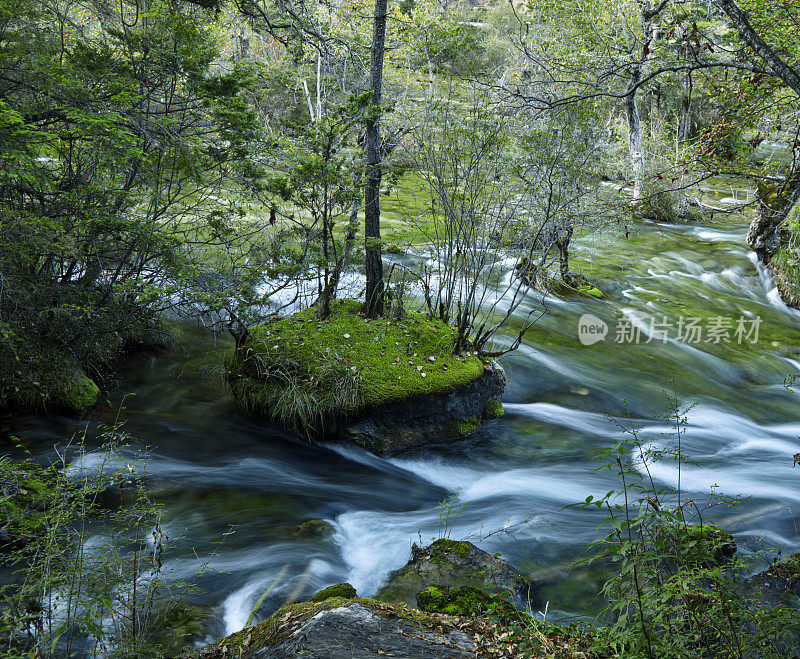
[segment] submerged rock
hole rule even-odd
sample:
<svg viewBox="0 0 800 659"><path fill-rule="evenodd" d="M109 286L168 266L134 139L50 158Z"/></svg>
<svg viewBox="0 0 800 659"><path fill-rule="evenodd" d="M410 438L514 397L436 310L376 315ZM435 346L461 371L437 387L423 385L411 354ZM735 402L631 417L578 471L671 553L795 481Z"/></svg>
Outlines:
<svg viewBox="0 0 800 659"><path fill-rule="evenodd" d="M381 600L394 603L405 603L411 606L417 606L417 595L431 586L455 588L465 587L474 588L489 596L505 594L518 609L526 609L529 601L533 597L532 585L523 575L506 561L480 549L470 542L440 539L425 548L413 544L411 560L403 567L389 575L388 582L378 593L376 597Z"/></svg>

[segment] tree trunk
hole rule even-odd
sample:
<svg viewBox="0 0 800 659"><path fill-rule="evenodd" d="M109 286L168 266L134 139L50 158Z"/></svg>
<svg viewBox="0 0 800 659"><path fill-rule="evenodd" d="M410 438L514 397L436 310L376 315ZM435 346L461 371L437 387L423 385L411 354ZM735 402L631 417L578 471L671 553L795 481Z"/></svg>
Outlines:
<svg viewBox="0 0 800 659"><path fill-rule="evenodd" d="M641 66L636 66L630 74L629 83L629 92L625 99L625 103L629 137L629 149L634 176L634 199L641 199L643 195L643 183L646 172L644 152L642 142L642 126L637 101L638 86L641 80Z"/></svg>
<svg viewBox="0 0 800 659"><path fill-rule="evenodd" d="M780 229L794 206L800 201L800 172L795 169L788 173L786 180L778 189L758 193L759 209L748 230L747 241L762 262L767 263L778 248L780 239ZM718 0L718 4L729 18L731 23L741 37L783 83L800 97L800 74L785 62L771 46L764 41L751 25L747 16L733 0Z"/></svg>
<svg viewBox="0 0 800 659"><path fill-rule="evenodd" d="M767 193L759 193L759 208L747 232L747 241L762 263L767 263L779 247L780 239L780 229L791 211L800 199L800 172L796 172L778 190Z"/></svg>
<svg viewBox="0 0 800 659"><path fill-rule="evenodd" d="M757 55L763 59L775 75L798 95L800 95L800 74L787 64L761 37L751 25L746 15L733 0L718 0L718 4L728 16L733 26L739 33L741 37L753 50Z"/></svg>
<svg viewBox="0 0 800 659"><path fill-rule="evenodd" d="M382 172L381 167L380 138L380 105L381 101L387 8L387 0L375 0L375 9L370 64L372 98L371 99L372 111L366 126L365 147L365 159L367 179L365 190L365 209L366 295L363 309L367 317L375 317L383 314L384 286L380 239L380 214L379 197Z"/></svg>
<svg viewBox="0 0 800 659"><path fill-rule="evenodd" d="M568 286L574 286L574 282L569 270L569 246L573 232L573 228L571 225L555 243L559 253L560 269L561 280Z"/></svg>
<svg viewBox="0 0 800 659"><path fill-rule="evenodd" d="M320 307L319 316L326 319L331 313L332 303L336 296L341 276L349 260L358 227L358 217L361 201L360 196L353 201L342 253L337 261L325 287L320 297ZM358 189L361 183L360 174L356 173L355 178L355 188Z"/></svg>
<svg viewBox="0 0 800 659"><path fill-rule="evenodd" d="M680 144L687 142L689 139L693 125L692 115L693 111L692 103L693 87L691 72L687 73L684 88L684 95L682 99L682 112L679 130L678 140Z"/></svg>

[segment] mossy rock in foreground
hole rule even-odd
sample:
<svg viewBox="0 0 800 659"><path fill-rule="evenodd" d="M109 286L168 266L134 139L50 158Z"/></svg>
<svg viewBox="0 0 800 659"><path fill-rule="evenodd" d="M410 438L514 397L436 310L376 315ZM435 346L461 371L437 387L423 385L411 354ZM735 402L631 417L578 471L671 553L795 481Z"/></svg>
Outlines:
<svg viewBox="0 0 800 659"><path fill-rule="evenodd" d="M356 657L360 659L381 659L388 656L422 659L466 659L478 656L509 657L525 656L532 643L543 643L554 651L547 656L588 656L587 649L597 645L595 639L578 628L566 629L540 622L521 612L515 614L522 625L515 631L494 616L457 616L420 611L403 604L392 605L376 599L334 596L321 599L327 588L306 602L284 605L264 622L242 630L204 647L188 649L180 656L186 659L287 659L301 656L307 659L337 659L341 657ZM594 651L591 656L601 659L617 654Z"/></svg>
<svg viewBox="0 0 800 659"><path fill-rule="evenodd" d="M768 569L750 577L745 580L745 593L749 596L769 604L783 604L790 603L794 606L800 606L800 554L796 552L785 559L773 563Z"/></svg>
<svg viewBox="0 0 800 659"><path fill-rule="evenodd" d="M236 402L248 412L265 417L302 436L344 440L376 453L393 452L433 441L443 441L470 434L495 415L484 413L489 403L500 398L506 381L498 366L471 351L453 355L454 330L445 323L414 311L401 320L367 319L359 315L360 303L348 300L334 302L331 316L320 322L313 308L252 328L246 344L239 349L228 367L228 382Z"/></svg>
<svg viewBox="0 0 800 659"><path fill-rule="evenodd" d="M489 597L499 595L508 596L517 608L526 609L533 594L532 585L524 576L505 560L487 553L469 542L446 539L439 539L426 547L412 546L411 560L403 567L391 573L386 584L376 595L379 599L393 603L405 603L411 606L418 605L417 595L431 586L442 588L475 588Z"/></svg>
<svg viewBox="0 0 800 659"><path fill-rule="evenodd" d="M474 644L470 636L458 631L455 621L445 616L423 613L403 605L395 606L372 599L353 597L328 597L320 601L313 600L283 606L264 622L231 635L211 645L185 652L182 656L188 659L221 659L231 657L247 657L253 659L280 659L301 656L313 659L356 656L365 659L392 656L423 658L464 659L474 656Z"/></svg>

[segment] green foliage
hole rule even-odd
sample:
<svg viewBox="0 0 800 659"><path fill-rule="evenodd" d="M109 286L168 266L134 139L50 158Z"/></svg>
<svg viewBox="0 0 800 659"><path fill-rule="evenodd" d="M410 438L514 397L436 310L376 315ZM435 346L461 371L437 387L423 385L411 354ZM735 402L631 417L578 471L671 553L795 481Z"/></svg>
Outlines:
<svg viewBox="0 0 800 659"><path fill-rule="evenodd" d="M252 188L262 174L249 160L248 143L256 137L253 103L241 92L247 76L240 70L213 76L209 67L219 52L214 35L202 25L208 13L196 7L164 0L146 3L130 0L112 6L85 4L54 5L33 0L0 2L0 69L4 70L0 120L0 328L0 405L24 408L87 407L97 395L86 378L102 383L102 377L121 351L142 340L150 346L164 342L157 321L158 313L176 304L178 297L218 309L231 299L242 300L237 285L229 286L230 293L209 295L208 272L222 263L209 263L209 251L231 249L234 263L263 263L230 226L239 209L217 202L213 193L243 182Z"/></svg>
<svg viewBox="0 0 800 659"><path fill-rule="evenodd" d="M326 416L355 411L363 407L413 399L418 396L450 392L480 377L484 371L484 364L478 356L470 352L460 355L452 354L454 331L443 323L419 313L411 312L401 321L382 319L367 320L358 314L361 305L353 301L343 300L333 303L331 316L321 321L313 307L286 318L267 322L253 329L246 345L237 354L229 367L228 381L235 398L247 410L268 416L291 427L315 430Z"/></svg>
<svg viewBox="0 0 800 659"><path fill-rule="evenodd" d="M607 647L610 638L623 656L640 657L777 657L796 650L800 619L793 610L784 607L770 608L742 596L740 582L745 566L736 556L735 543L730 535L707 520L696 502L684 497L679 489L657 488L649 475L649 465L656 460L675 459L679 466L685 461L681 445L686 422L685 412L670 398L676 442L663 451L644 446L635 428L620 425L627 437L601 455L607 462L597 470L609 471L618 477L622 487L596 499L591 496L576 506L608 511L603 523L611 528L606 536L594 542L595 555L585 562L609 561L615 573L605 584L601 593L608 603L606 614L612 623L598 634L596 648Z"/></svg>
<svg viewBox="0 0 800 659"><path fill-rule="evenodd" d="M485 418L490 419L501 418L504 414L504 409L502 403L498 400L493 400L488 402L483 412Z"/></svg>
<svg viewBox="0 0 800 659"><path fill-rule="evenodd" d="M455 551L458 556L463 556L468 549L469 545L465 543L460 543L450 540L450 535L455 524L466 508L466 504L460 500L460 490L441 500L439 507L438 520L438 536L440 544L445 546Z"/></svg>

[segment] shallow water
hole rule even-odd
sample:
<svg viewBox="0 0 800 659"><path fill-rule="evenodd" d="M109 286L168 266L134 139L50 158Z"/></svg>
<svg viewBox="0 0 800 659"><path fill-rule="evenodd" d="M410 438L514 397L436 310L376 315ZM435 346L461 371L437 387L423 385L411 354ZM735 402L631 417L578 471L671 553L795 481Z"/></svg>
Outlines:
<svg viewBox="0 0 800 659"><path fill-rule="evenodd" d="M144 470L164 509L164 526L177 543L167 560L176 573L189 578L213 551L196 599L213 610L212 636L240 630L262 592L277 583L258 615L263 619L291 595L305 595L338 581L350 581L362 595L373 595L390 572L407 561L412 541L429 541L439 533L441 500L457 491L466 507L453 523L451 538L470 538L489 552L498 552L540 583L540 600L564 615L591 614L603 604L593 598L599 574L585 571L569 574L568 567L597 535L601 513L562 507L619 486L607 472L595 472L597 453L621 437L619 427L605 415L631 415L645 441L663 447L670 440L664 391L677 395L683 405L693 404L683 447L695 463L682 468L681 485L687 495L706 501L713 485L725 494L746 497L738 510L716 505L706 514L731 531L745 553L773 545L796 551L799 546L796 507L800 494L791 457L800 450L799 393L783 386L787 376L800 372L800 315L781 303L767 275L756 266L745 245L746 218L736 216L706 225L646 225L626 238L623 231L577 241L576 267L608 292L608 299L548 300L548 313L528 332L521 349L502 362L511 380L504 398L506 417L490 422L468 440L384 459L353 448L305 445L240 415L230 402L218 377L204 363L221 363L230 346L186 329L186 350L176 348L171 355L142 355L125 365L112 401L83 421L62 417L16 417L0 421L4 435L17 434L41 460L54 458L53 445L88 426L88 444L95 447L99 424L112 424L126 393L122 415L134 440L121 457L132 460L146 450ZM718 316L761 320L757 343L684 343L671 336L647 340L650 316L676 323L680 316L699 318L705 325ZM578 341L578 319L586 313L604 320L610 327L606 340L587 347ZM327 519L335 529L334 541L297 538L292 527L307 519ZM615 328L625 319L640 324L644 336L639 344L616 343ZM659 484L676 485L677 466L669 462L650 467ZM714 197L720 205L743 200L720 186ZM236 532L217 544L232 524ZM92 452L84 460L100 460Z"/></svg>

